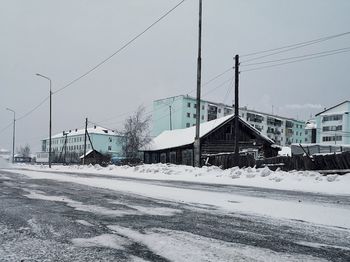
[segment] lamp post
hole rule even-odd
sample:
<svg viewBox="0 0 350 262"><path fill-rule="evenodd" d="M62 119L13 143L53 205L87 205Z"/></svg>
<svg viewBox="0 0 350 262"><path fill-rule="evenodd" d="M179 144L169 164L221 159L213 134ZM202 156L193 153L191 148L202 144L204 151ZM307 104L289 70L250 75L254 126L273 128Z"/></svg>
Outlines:
<svg viewBox="0 0 350 262"><path fill-rule="evenodd" d="M13 141L12 150L12 163L14 163L14 158L15 142L15 127L16 119L16 115L15 111L9 108L6 108L6 110L10 111L14 114L13 123L13 139L12 143Z"/></svg>
<svg viewBox="0 0 350 262"><path fill-rule="evenodd" d="M50 91L49 89L50 95L50 108L49 125L49 168L51 168L51 153L51 148L52 126L52 82L50 78L41 74L38 73L35 75L46 79L49 80L49 85Z"/></svg>

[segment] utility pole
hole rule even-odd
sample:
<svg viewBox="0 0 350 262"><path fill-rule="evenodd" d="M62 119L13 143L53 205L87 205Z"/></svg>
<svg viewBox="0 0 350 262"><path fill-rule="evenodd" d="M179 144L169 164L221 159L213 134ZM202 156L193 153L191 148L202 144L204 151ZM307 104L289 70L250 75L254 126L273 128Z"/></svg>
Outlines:
<svg viewBox="0 0 350 262"><path fill-rule="evenodd" d="M171 114L172 107L173 106L169 105L169 113L170 121L169 126L170 124L170 130L172 130L172 112Z"/></svg>
<svg viewBox="0 0 350 262"><path fill-rule="evenodd" d="M67 138L68 132L63 132L63 133L65 136L64 151L64 164L67 164L66 158L67 148Z"/></svg>
<svg viewBox="0 0 350 262"><path fill-rule="evenodd" d="M16 115L15 111L9 108L6 108L6 110L10 111L14 114L13 123L13 137L12 141L13 139L12 143L13 141L12 146L12 163L16 162L14 160L15 144L15 127L16 119Z"/></svg>
<svg viewBox="0 0 350 262"><path fill-rule="evenodd" d="M198 48L197 69L197 87L196 108L196 130L194 146L194 166L196 167L200 167L201 165L201 156L200 135L200 115L201 89L201 49L202 27L202 0L199 0L199 25L198 44Z"/></svg>
<svg viewBox="0 0 350 262"><path fill-rule="evenodd" d="M234 152L234 161L235 165L239 165L239 118L239 55L236 55L235 58L235 109L234 122L235 126L234 133L234 147L235 145Z"/></svg>
<svg viewBox="0 0 350 262"><path fill-rule="evenodd" d="M50 154L52 153L51 150L52 140L51 142L52 136L52 82L50 78L44 75L37 73L36 75L38 76L46 79L49 80L49 88L50 96L49 94L50 100L50 104L49 115L50 113L49 120L49 168L51 168L52 155Z"/></svg>
<svg viewBox="0 0 350 262"><path fill-rule="evenodd" d="M83 161L83 165L85 165L86 148L87 134L87 128L88 122L88 118L86 118L85 124L85 128L84 143L84 150Z"/></svg>

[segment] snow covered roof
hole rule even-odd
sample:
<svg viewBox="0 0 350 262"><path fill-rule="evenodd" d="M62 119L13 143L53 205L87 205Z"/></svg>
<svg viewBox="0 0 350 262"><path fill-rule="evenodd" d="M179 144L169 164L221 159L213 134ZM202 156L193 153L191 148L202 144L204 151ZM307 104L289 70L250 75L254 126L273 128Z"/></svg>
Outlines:
<svg viewBox="0 0 350 262"><path fill-rule="evenodd" d="M89 134L94 134L109 135L114 136L119 135L113 130L108 129L98 126L93 126L95 127L91 127L87 128ZM66 136L70 137L73 136L84 135L85 133L85 129L74 129L67 132L69 134ZM59 138L63 138L63 132L57 134L52 136L52 139ZM48 137L43 140L45 140L49 139Z"/></svg>
<svg viewBox="0 0 350 262"><path fill-rule="evenodd" d="M324 110L324 111L321 112L316 114L315 116L322 115L320 114L325 115L326 112L335 108L339 106L344 104L345 103L350 103L350 101L348 100L346 100L334 106ZM341 112L339 112L339 114L343 114L345 112L343 111ZM333 113L331 114L335 114L337 113Z"/></svg>
<svg viewBox="0 0 350 262"><path fill-rule="evenodd" d="M90 154L93 150L92 149L88 151L87 151L85 155L86 156ZM81 159L83 159L84 158L84 154L79 157Z"/></svg>
<svg viewBox="0 0 350 262"><path fill-rule="evenodd" d="M311 120L307 121L307 122L305 126L305 129L316 129L317 127L317 125L315 120Z"/></svg>
<svg viewBox="0 0 350 262"><path fill-rule="evenodd" d="M154 151L184 146L194 143L195 137L195 131L197 127L193 126L188 128L173 130L168 130L164 131L159 135L153 139L149 145L141 149L141 151ZM221 125L229 121L234 118L233 114L200 124L200 139ZM258 135L262 137L272 144L275 142L266 136L262 135L260 131L259 131L241 118L238 118Z"/></svg>

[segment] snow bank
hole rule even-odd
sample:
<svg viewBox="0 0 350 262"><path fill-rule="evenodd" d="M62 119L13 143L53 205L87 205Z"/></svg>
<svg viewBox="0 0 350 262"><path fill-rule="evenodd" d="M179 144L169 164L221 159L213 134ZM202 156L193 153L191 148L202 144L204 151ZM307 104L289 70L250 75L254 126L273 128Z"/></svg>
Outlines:
<svg viewBox="0 0 350 262"><path fill-rule="evenodd" d="M240 169L237 166L230 169L223 170L215 166L208 167L196 168L190 166L167 164L146 164L134 167L126 166L114 166L102 167L98 165L94 165L83 166L79 165L67 166L56 165L52 167L52 171L65 173L69 172L89 174L96 176L102 175L106 176L139 178L153 180L162 180L181 181L203 183L218 184L259 187L286 190L302 191L320 193L333 194L350 195L350 173L345 175L330 175L326 176L314 171L293 171L287 172L279 170L273 171L267 168L251 168L251 167ZM21 164L16 166L19 168L34 170L42 170L49 171L48 166L39 166L25 165Z"/></svg>

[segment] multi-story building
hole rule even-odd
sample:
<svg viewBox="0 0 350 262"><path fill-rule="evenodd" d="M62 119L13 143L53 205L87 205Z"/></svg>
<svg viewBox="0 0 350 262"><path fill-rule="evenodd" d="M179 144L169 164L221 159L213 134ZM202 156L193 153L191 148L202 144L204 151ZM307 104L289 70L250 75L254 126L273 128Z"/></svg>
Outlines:
<svg viewBox="0 0 350 262"><path fill-rule="evenodd" d="M90 139L87 136L86 145L87 145L86 150L88 151L93 148L103 154L108 154L122 156L122 141L123 137L117 134L113 130L109 130L98 126L95 126L87 129ZM69 154L75 153L77 155L83 155L84 149L85 129L77 129L73 130L69 130L68 132L63 132L52 136L52 140L51 144L52 150L54 156L65 152ZM49 152L49 138L45 138L47 139L42 140L42 152Z"/></svg>
<svg viewBox="0 0 350 262"><path fill-rule="evenodd" d="M316 143L316 138L317 128L316 121L315 119L311 119L306 122L305 131L305 143Z"/></svg>
<svg viewBox="0 0 350 262"><path fill-rule="evenodd" d="M240 107L239 112L240 116L250 124L259 130L263 134L274 140L277 144L284 145L289 145L293 143L305 143L305 122L293 119L260 112L243 107ZM196 99L187 95L181 95L179 96L167 98L154 101L153 106L153 124L152 135L155 136L166 130L187 128L196 125ZM202 100L200 105L201 107L201 114L200 118L201 122L205 122L231 114L234 112L234 108L228 105Z"/></svg>
<svg viewBox="0 0 350 262"><path fill-rule="evenodd" d="M317 114L316 113L317 136L316 134L317 143L333 145L336 144L350 144L350 101L345 101L341 103L323 111Z"/></svg>

